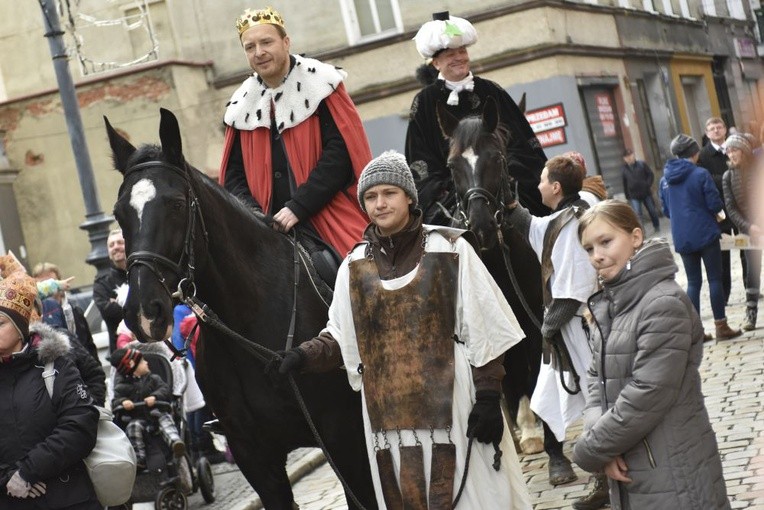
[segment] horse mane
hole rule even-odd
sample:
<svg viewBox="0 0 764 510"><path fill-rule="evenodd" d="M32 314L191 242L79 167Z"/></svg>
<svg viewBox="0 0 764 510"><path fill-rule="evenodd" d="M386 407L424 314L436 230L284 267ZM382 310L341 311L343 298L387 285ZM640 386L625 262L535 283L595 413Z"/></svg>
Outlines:
<svg viewBox="0 0 764 510"><path fill-rule="evenodd" d="M449 158L463 153L467 149L471 147L476 147L484 139L494 140L503 154L506 152L506 145L510 135L508 130L501 122L493 133L487 134L483 131L483 125L481 116L474 115L463 118L454 131L451 140Z"/></svg>

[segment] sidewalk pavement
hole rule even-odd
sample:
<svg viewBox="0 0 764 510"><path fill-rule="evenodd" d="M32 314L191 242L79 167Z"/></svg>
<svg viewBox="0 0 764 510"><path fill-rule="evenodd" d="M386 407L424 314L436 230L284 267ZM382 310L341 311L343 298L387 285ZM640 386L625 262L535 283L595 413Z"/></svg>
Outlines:
<svg viewBox="0 0 764 510"><path fill-rule="evenodd" d="M719 445L728 493L733 509L764 509L764 328L762 319L758 329L730 341L711 341L704 344L704 357L700 368L706 404ZM322 457L319 451L308 459L303 457L288 466L289 473L301 473L305 475L293 487L296 501L302 510L330 510L347 508L340 484L328 465L319 461ZM586 494L591 487L587 473L574 466L579 478L576 482L556 487L548 484L546 455L520 455L522 468L535 510L569 509L572 501ZM730 326L738 327L744 318L745 300L740 259L737 251L732 251L732 293L727 311ZM706 331L715 332L706 283L701 298L701 315ZM580 423L569 430L565 448L566 454L570 457L570 449L581 431ZM256 497L236 506L236 510L254 510L262 507ZM687 285L680 256L675 256L679 270L677 280L682 287ZM668 221L664 218L662 222L663 236L669 231ZM317 462L319 467L306 475Z"/></svg>

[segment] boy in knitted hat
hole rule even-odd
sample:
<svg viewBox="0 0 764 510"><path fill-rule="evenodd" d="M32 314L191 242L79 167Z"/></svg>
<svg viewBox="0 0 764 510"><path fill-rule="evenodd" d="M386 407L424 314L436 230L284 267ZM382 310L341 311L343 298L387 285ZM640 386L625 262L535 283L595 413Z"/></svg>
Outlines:
<svg viewBox="0 0 764 510"><path fill-rule="evenodd" d="M710 291L711 305L715 322L717 340L733 338L741 334L741 330L733 330L728 326L725 311L725 297L722 279L722 261L719 240L721 232L718 222L723 218L723 201L708 170L697 166L700 148L694 139L684 134L679 134L671 141L670 150L677 158L667 161L660 184L660 193L665 216L670 218L674 248L682 257L688 281L687 293L696 309L700 314L700 292L702 285L701 260L705 267Z"/></svg>
<svg viewBox="0 0 764 510"><path fill-rule="evenodd" d="M149 411L159 402L172 402L172 389L157 375L152 373L140 350L133 348L122 348L114 351L110 357L110 361L117 371L117 376L114 383L114 397L112 401L112 409L122 406L132 417L126 428L126 432L135 450L139 469L146 467L145 435L148 424L156 414ZM186 450L171 415L165 411L157 416L163 438L176 457L184 456ZM145 403L145 407L136 407L135 403Z"/></svg>
<svg viewBox="0 0 764 510"><path fill-rule="evenodd" d="M460 500L464 508L530 509L530 504L513 445L499 404L504 370L502 363L504 353L524 337L509 304L461 230L423 225L414 179L403 155L389 150L370 162L361 173L358 186L358 201L371 220L362 239L340 266L326 328L317 336L275 359L270 369L282 373L327 371L345 365L350 386L363 394L367 449L379 508L398 508L402 502L417 508L439 508L450 508L462 480L467 456L471 453L469 472ZM431 473L428 485L424 473ZM424 458L432 465L424 468ZM494 457L499 449L504 456Z"/></svg>

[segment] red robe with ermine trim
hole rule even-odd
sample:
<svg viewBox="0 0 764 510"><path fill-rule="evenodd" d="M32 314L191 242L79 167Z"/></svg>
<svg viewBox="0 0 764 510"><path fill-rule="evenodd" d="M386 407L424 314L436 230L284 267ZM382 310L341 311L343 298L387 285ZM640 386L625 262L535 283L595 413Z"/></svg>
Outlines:
<svg viewBox="0 0 764 510"><path fill-rule="evenodd" d="M357 184L361 171L371 159L371 153L363 125L352 101L345 89L344 84L340 83L335 92L323 98L346 145L353 168L355 180L346 190L338 192L327 205L309 219L322 239L334 247L341 256L346 255L361 238L368 221L357 200ZM272 193L272 163L270 129L260 127L253 130L239 130L245 173L251 194L265 211L269 210ZM304 183L322 155L322 141L318 115L314 114L301 123L282 132L286 156L298 187ZM236 130L227 125L219 179L220 185L224 184L227 165Z"/></svg>

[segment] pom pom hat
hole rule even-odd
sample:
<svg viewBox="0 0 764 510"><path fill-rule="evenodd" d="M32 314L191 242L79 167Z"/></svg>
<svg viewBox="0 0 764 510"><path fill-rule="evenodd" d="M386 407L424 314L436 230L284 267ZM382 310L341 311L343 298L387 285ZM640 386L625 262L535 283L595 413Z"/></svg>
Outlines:
<svg viewBox="0 0 764 510"><path fill-rule="evenodd" d="M733 148L741 150L746 157L750 158L753 152L753 148L748 140L744 135L738 134L733 134L728 137L724 143L724 146L726 149Z"/></svg>

